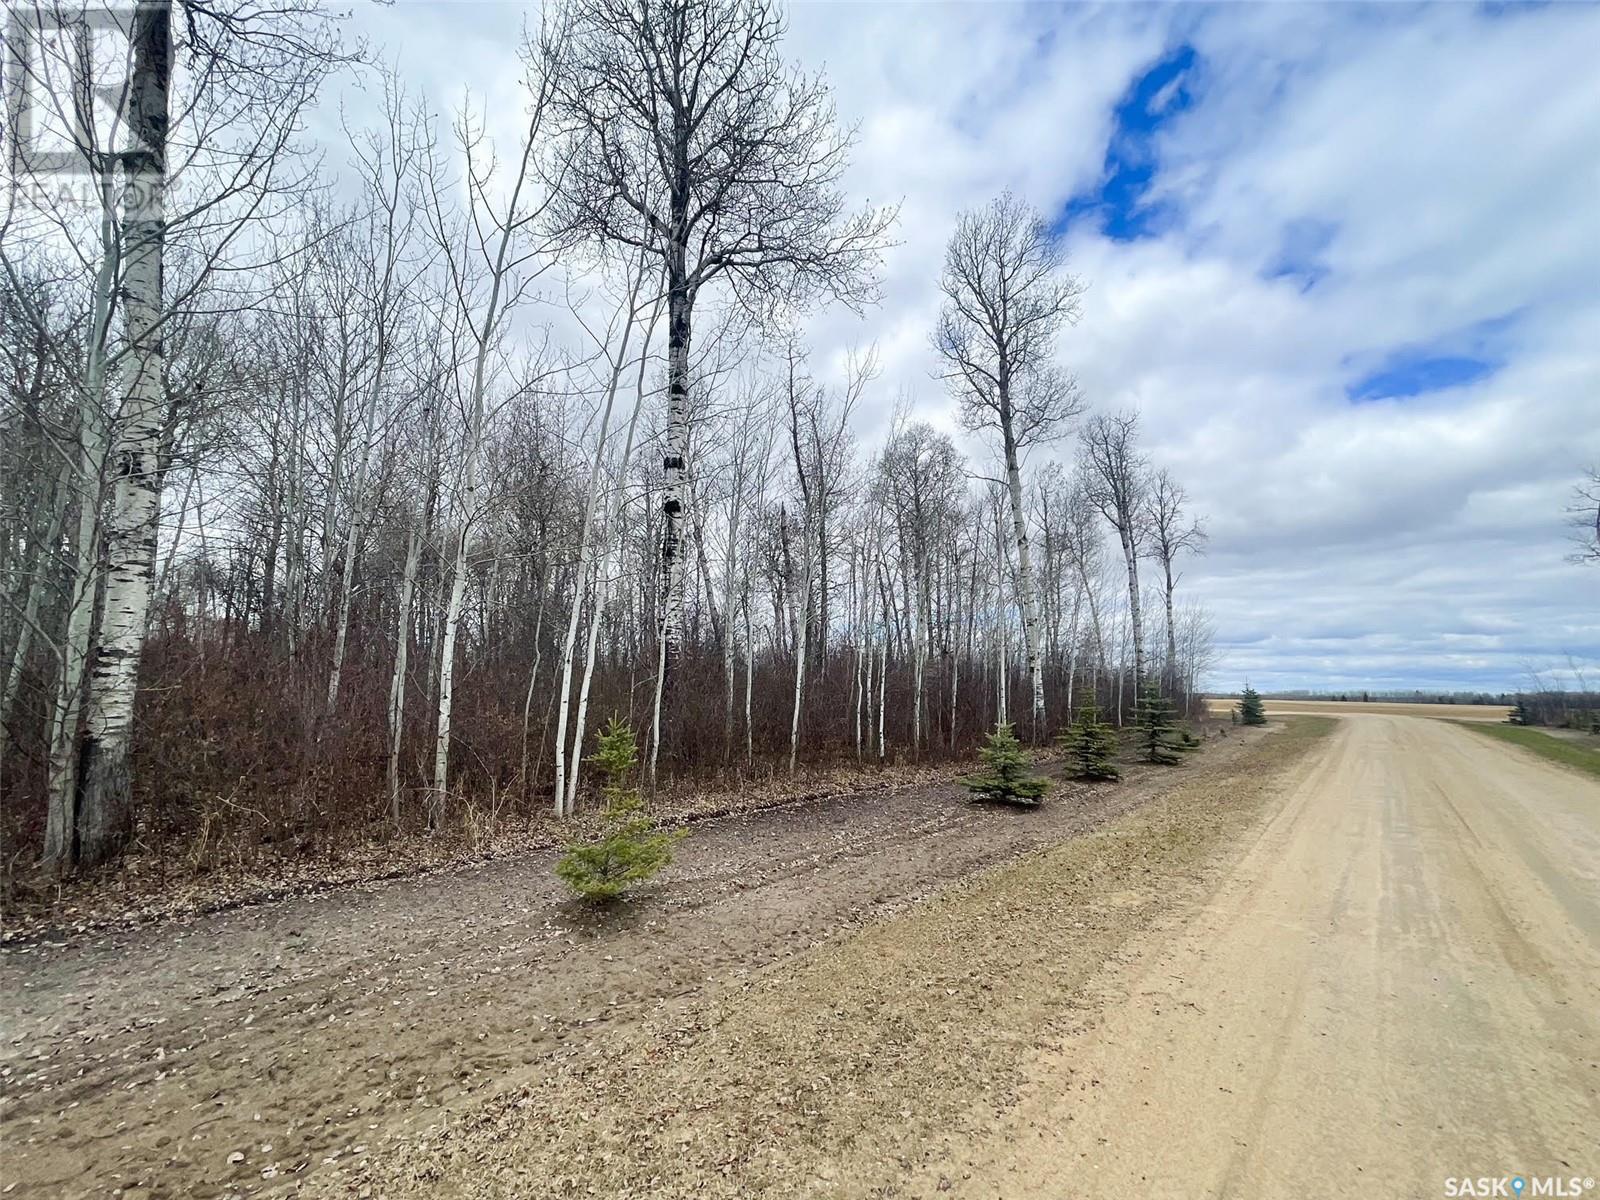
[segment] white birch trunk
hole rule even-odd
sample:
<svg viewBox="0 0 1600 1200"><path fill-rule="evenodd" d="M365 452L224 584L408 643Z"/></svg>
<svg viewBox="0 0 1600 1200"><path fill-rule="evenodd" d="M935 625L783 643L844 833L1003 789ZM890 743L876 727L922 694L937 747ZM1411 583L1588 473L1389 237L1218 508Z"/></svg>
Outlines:
<svg viewBox="0 0 1600 1200"><path fill-rule="evenodd" d="M575 810L582 760L581 754L584 741L590 689L596 657L598 632L604 596L602 585L597 579L593 588L587 644L573 739L573 757L564 813L570 816Z"/></svg>
<svg viewBox="0 0 1600 1200"><path fill-rule="evenodd" d="M165 232L165 146L172 52L170 0L150 0L135 9L132 37L133 70L128 92L129 128L134 147L128 152L123 221L126 246L122 291L128 336L130 382L114 431L114 482L105 534L106 586L89 681L77 817L79 862L92 865L118 854L132 831L132 784L129 761L137 678L153 590L160 501L160 439L165 415L163 275Z"/></svg>
<svg viewBox="0 0 1600 1200"><path fill-rule="evenodd" d="M651 750L649 764L649 776L652 789L657 787L659 755L661 739L662 713L667 663L667 619L665 613L658 634L658 655L653 694L651 740Z"/></svg>
<svg viewBox="0 0 1600 1200"><path fill-rule="evenodd" d="M1018 558L1018 598L1024 632L1025 650L1031 685L1031 708L1034 740L1043 734L1046 719L1040 630L1039 603L1023 506L1020 472L1017 462L1017 452L1007 436L1007 479L1014 537Z"/></svg>
<svg viewBox="0 0 1600 1200"><path fill-rule="evenodd" d="M1119 531L1126 564L1130 623L1133 647L1135 686L1143 681L1145 664L1141 617L1137 558L1137 548L1134 542L1132 530L1125 526Z"/></svg>
<svg viewBox="0 0 1600 1200"><path fill-rule="evenodd" d="M449 751L453 710L453 691L456 649L463 608L467 573L467 550L470 528L464 512L456 543L451 586L445 617L440 656L433 784L429 799L429 829L438 829L444 818L448 788Z"/></svg>
<svg viewBox="0 0 1600 1200"><path fill-rule="evenodd" d="M723 586L724 607L723 628L725 710L724 715L724 743L723 758L725 763L731 758L734 721L734 698L736 655L735 624L736 608L735 585L736 549L743 495L743 464L742 459L735 473L734 486L731 490Z"/></svg>
<svg viewBox="0 0 1600 1200"><path fill-rule="evenodd" d="M877 729L878 757L880 767L885 763L886 756L885 715L885 704L888 646L888 640L886 636L881 642L879 659Z"/></svg>
<svg viewBox="0 0 1600 1200"><path fill-rule="evenodd" d="M669 677L675 670L681 650L685 582L683 532L687 474L689 362L692 299L685 276L684 245L675 242L668 257L668 397L663 466L661 606L662 612L661 632L663 645L658 670L656 711L653 720L651 772L653 781L659 750L662 705Z"/></svg>
<svg viewBox="0 0 1600 1200"><path fill-rule="evenodd" d="M745 663L744 718L746 759L747 768L753 764L753 737L752 714L753 678L753 645L751 628L749 584L747 579L744 587L743 608L746 652Z"/></svg>
<svg viewBox="0 0 1600 1200"><path fill-rule="evenodd" d="M802 530L802 541L806 558L802 579L802 588L796 638L794 686L789 755L789 773L792 777L796 772L798 744L803 698L806 659L808 652L812 579L812 561L804 530Z"/></svg>
<svg viewBox="0 0 1600 1200"><path fill-rule="evenodd" d="M1075 682L1078 657L1078 633L1082 601L1082 595L1075 592L1068 634L1068 663L1066 697L1066 719L1071 721L1074 711Z"/></svg>
<svg viewBox="0 0 1600 1200"><path fill-rule="evenodd" d="M391 682L389 708L389 751L387 771L391 821L398 829L401 822L401 796L400 761L403 737L407 667L410 635L410 615L421 556L421 539L414 528L408 531L407 551L400 595L395 660Z"/></svg>
<svg viewBox="0 0 1600 1200"><path fill-rule="evenodd" d="M921 600L922 586L920 575L925 569L925 564L919 564L918 569L919 578L911 584L917 598L907 595L907 614L912 628L913 653L912 753L914 757L920 754L922 747L922 723L926 645L926 632Z"/></svg>
<svg viewBox="0 0 1600 1200"><path fill-rule="evenodd" d="M1179 681L1179 673L1174 616L1174 597L1175 583L1172 572L1172 561L1170 556L1163 555L1164 581L1165 625L1167 649L1167 666L1165 672L1169 693L1175 690Z"/></svg>
<svg viewBox="0 0 1600 1200"><path fill-rule="evenodd" d="M43 860L61 871L70 866L76 855L77 815L78 728L83 697L83 680L88 658L96 584L95 568L98 558L99 481L102 451L97 414L86 407L80 428L81 488L67 619L58 665L58 684L51 718L48 778L47 823Z"/></svg>
<svg viewBox="0 0 1600 1200"><path fill-rule="evenodd" d="M864 576L866 569L865 562L858 563L858 554L852 549L851 566L851 586L856 592L855 614L858 620L855 654L854 680L855 686L854 709L854 733L856 757L859 763L863 756L863 714L867 683L864 673L866 663L870 655L870 647L868 630L870 618L870 590L859 586L858 573Z"/></svg>

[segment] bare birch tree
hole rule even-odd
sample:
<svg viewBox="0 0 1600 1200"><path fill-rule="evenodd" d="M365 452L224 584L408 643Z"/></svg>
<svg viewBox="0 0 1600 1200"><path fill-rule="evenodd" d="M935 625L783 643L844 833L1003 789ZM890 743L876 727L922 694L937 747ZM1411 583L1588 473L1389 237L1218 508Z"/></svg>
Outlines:
<svg viewBox="0 0 1600 1200"><path fill-rule="evenodd" d="M573 306L573 314L596 347L603 364L599 423L593 450L578 541L574 583L562 659L557 723L555 807L557 817L571 814L575 804L582 739L581 721L571 748L573 768L570 788L567 776L567 739L574 652L586 592L592 593L593 613L589 643L592 648L602 599L593 545L596 514L601 504L602 471L608 455L612 416L619 387L630 362L630 344L643 315L654 306L654 298L641 294L650 281L642 255L635 254L627 266L627 274L622 284L623 291L604 330L589 328L578 305ZM622 459L625 468L643 395L637 395ZM649 350L640 350L640 371Z"/></svg>
<svg viewBox="0 0 1600 1200"><path fill-rule="evenodd" d="M456 310L466 334L467 373L462 392L463 443L457 477L458 517L439 657L431 820L439 821L448 789L456 655L466 589L470 540L485 503L479 489L492 377L511 313L527 298L536 280L554 266L553 241L543 232L551 198L534 176L544 124L555 94L560 55L556 52L531 64L529 110L514 163L501 184L498 165L479 119L464 107L455 128L464 165L467 211L460 219L446 197L447 185L444 168L431 154L425 164L425 212L447 274ZM498 185L506 189L503 198L494 193Z"/></svg>
<svg viewBox="0 0 1600 1200"><path fill-rule="evenodd" d="M1009 191L982 209L962 213L948 245L941 287L944 298L933 342L945 365L945 377L960 399L963 420L969 429L994 431L999 437L1017 564L1017 587L1032 694L1031 708L1035 737L1042 733L1045 717L1044 666L1041 639L1040 601L1023 502L1021 458L1029 447L1054 440L1082 408L1074 382L1050 361L1060 328L1078 319L1082 283L1064 271L1064 251L1039 214Z"/></svg>
<svg viewBox="0 0 1600 1200"><path fill-rule="evenodd" d="M1175 563L1183 553L1201 553L1207 537L1200 520L1192 519L1186 509L1188 493L1169 471L1161 469L1151 479L1146 499L1147 511L1146 518L1152 552L1163 573L1163 590L1167 654L1162 678L1169 693L1182 682L1174 608L1174 592L1179 575L1174 570Z"/></svg>
<svg viewBox="0 0 1600 1200"><path fill-rule="evenodd" d="M1137 446L1138 420L1135 413L1094 416L1083 431L1080 470L1088 499L1117 533L1123 553L1127 579L1127 601L1131 631L1135 688L1145 677L1145 655L1141 615L1138 564L1148 533L1146 496L1148 491L1147 469Z"/></svg>
<svg viewBox="0 0 1600 1200"><path fill-rule="evenodd" d="M646 250L662 259L667 297L668 408L663 453L662 542L663 678L670 679L680 650L684 594L683 530L688 472L690 353L695 303L707 285L723 280L753 310L781 301L795 305L817 290L856 305L872 295L871 275L894 215L886 209L847 215L840 182L853 138L837 128L826 84L786 66L779 52L785 23L770 0L572 0L558 23L567 49L558 100L566 145L558 167L566 226L585 235Z"/></svg>

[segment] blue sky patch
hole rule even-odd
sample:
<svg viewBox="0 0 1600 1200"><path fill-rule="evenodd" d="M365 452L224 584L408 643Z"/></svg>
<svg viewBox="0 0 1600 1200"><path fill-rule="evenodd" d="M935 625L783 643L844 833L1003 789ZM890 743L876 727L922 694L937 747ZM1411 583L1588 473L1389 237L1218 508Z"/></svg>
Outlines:
<svg viewBox="0 0 1600 1200"><path fill-rule="evenodd" d="M1145 196L1157 171L1156 139L1160 130L1192 106L1191 73L1198 59L1193 47L1185 44L1170 50L1133 80L1113 111L1113 127L1099 183L1072 196L1061 209L1053 228L1058 235L1080 219L1096 219L1106 236L1116 241L1130 241L1159 234L1177 219L1169 205L1148 202Z"/></svg>
<svg viewBox="0 0 1600 1200"><path fill-rule="evenodd" d="M1515 311L1477 323L1433 340L1392 349L1345 387L1348 398L1357 403L1410 397L1436 391L1464 386L1492 376L1506 364L1506 337L1520 313Z"/></svg>
<svg viewBox="0 0 1600 1200"><path fill-rule="evenodd" d="M1492 360L1467 356L1411 354L1394 355L1385 366L1364 376L1347 386L1347 394L1352 401L1363 402L1410 397L1428 392L1466 385L1490 376L1504 364Z"/></svg>

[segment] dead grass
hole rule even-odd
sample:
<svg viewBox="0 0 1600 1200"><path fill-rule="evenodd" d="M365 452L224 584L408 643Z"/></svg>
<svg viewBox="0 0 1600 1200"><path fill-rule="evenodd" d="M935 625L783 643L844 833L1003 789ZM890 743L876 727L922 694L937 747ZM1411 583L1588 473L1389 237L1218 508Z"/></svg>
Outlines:
<svg viewBox="0 0 1600 1200"><path fill-rule="evenodd" d="M1561 738L1533 728L1506 724L1488 725L1465 721L1457 723L1478 733L1522 748L1548 760L1600 779L1600 751L1580 740Z"/></svg>

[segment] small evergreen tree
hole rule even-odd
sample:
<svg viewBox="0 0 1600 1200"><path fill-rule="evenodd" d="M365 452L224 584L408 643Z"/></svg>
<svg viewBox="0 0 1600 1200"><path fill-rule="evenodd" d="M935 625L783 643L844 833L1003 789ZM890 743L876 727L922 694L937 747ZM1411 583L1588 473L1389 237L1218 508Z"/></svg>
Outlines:
<svg viewBox="0 0 1600 1200"><path fill-rule="evenodd" d="M1267 724L1263 703L1258 693L1247 684L1241 694L1240 702L1237 707L1241 724L1258 726Z"/></svg>
<svg viewBox="0 0 1600 1200"><path fill-rule="evenodd" d="M1001 723L987 738L987 744L978 751L979 758L987 769L985 773L965 779L964 783L977 800L1032 806L1038 805L1048 785L1047 781L1029 774L1029 762L1009 723Z"/></svg>
<svg viewBox="0 0 1600 1200"><path fill-rule="evenodd" d="M684 831L658 831L647 815L637 788L628 783L637 762L635 739L631 727L613 716L598 738L595 752L589 759L605 776L604 792L606 808L600 830L591 838L570 842L556 866L555 874L586 900L605 901L617 897L633 885L651 878L671 861L673 845L684 836Z"/></svg>
<svg viewBox="0 0 1600 1200"><path fill-rule="evenodd" d="M1134 712L1134 721L1139 733L1139 741L1148 762L1172 765L1182 759L1182 749L1174 721L1174 706L1153 684L1147 683L1141 686Z"/></svg>
<svg viewBox="0 0 1600 1200"><path fill-rule="evenodd" d="M1512 710L1507 719L1509 724L1527 726L1532 724L1532 717L1524 697L1519 695Z"/></svg>
<svg viewBox="0 0 1600 1200"><path fill-rule="evenodd" d="M1111 726L1100 720L1097 708L1092 700L1081 707L1074 723L1063 732L1060 739L1074 765L1074 778L1093 780L1116 780L1121 773L1113 761L1116 749L1115 735Z"/></svg>

